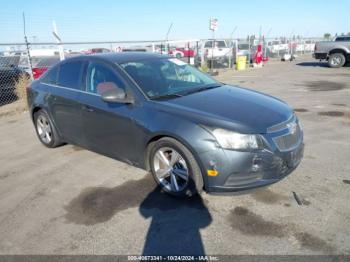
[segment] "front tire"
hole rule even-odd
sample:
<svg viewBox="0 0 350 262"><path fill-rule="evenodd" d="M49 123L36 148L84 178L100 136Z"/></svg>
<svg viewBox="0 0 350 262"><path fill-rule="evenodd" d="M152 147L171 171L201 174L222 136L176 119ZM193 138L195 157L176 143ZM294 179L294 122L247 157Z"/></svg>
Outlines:
<svg viewBox="0 0 350 262"><path fill-rule="evenodd" d="M47 147L52 148L54 148L62 144L62 143L58 135L58 133L48 115L44 110L39 110L38 112L34 113L34 123L37 135L41 143Z"/></svg>
<svg viewBox="0 0 350 262"><path fill-rule="evenodd" d="M329 56L328 63L331 68L339 68L344 66L346 62L345 56L341 53L334 53Z"/></svg>
<svg viewBox="0 0 350 262"><path fill-rule="evenodd" d="M203 178L199 167L193 155L183 144L176 140L171 138L162 138L151 145L149 159L152 175L157 183L165 192L178 197L190 197L202 191L203 189Z"/></svg>

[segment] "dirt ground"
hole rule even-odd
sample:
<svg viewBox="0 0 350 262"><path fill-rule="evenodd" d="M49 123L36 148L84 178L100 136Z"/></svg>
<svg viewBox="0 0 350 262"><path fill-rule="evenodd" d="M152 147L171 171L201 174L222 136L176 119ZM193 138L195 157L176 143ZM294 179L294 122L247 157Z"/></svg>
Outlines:
<svg viewBox="0 0 350 262"><path fill-rule="evenodd" d="M350 68L333 69L314 61L310 56L293 62L271 62L263 68L240 72L224 71L217 77L220 81L253 89L275 96L286 101L296 111L304 128L306 145L304 158L299 168L284 180L267 188L247 194L226 196L205 194L188 200L181 200L166 196L156 188L149 174L142 170L72 145L67 145L54 149L47 149L39 143L27 113L3 114L0 119L0 254L205 254L350 254L350 138ZM301 206L296 201L293 192L300 198Z"/></svg>

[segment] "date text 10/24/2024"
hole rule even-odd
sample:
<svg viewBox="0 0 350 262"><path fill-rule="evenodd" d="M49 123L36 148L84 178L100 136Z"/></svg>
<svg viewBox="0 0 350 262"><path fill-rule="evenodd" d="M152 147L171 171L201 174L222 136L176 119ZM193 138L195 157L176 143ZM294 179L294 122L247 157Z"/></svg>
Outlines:
<svg viewBox="0 0 350 262"><path fill-rule="evenodd" d="M128 261L218 261L218 257L214 256L179 256L173 255L171 256L128 256Z"/></svg>

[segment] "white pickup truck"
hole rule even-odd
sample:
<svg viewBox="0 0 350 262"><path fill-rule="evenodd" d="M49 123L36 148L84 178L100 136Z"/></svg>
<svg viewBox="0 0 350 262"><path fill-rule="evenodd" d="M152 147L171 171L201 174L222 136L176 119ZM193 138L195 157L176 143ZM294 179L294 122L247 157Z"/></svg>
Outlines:
<svg viewBox="0 0 350 262"><path fill-rule="evenodd" d="M327 41L317 42L315 45L314 58L320 60L327 60L330 67L334 68L338 68L344 66L345 64L350 62L350 36L339 36L341 37L336 37L334 41Z"/></svg>
<svg viewBox="0 0 350 262"><path fill-rule="evenodd" d="M231 56L232 58L232 42L225 40L221 40L217 39L215 40L211 39L204 41L203 48L204 54L208 61L209 60L225 60L229 58Z"/></svg>

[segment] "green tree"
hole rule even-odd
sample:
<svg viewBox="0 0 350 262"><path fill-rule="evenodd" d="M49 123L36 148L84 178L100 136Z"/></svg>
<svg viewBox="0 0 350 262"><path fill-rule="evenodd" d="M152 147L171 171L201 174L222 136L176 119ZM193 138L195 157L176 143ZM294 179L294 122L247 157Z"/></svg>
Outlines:
<svg viewBox="0 0 350 262"><path fill-rule="evenodd" d="M324 35L324 39L329 40L331 38L331 34L329 33L325 33Z"/></svg>

